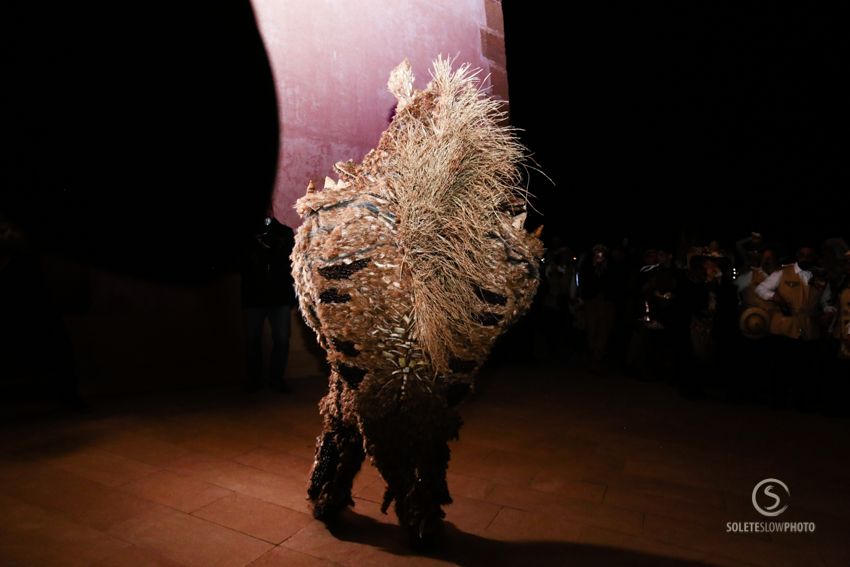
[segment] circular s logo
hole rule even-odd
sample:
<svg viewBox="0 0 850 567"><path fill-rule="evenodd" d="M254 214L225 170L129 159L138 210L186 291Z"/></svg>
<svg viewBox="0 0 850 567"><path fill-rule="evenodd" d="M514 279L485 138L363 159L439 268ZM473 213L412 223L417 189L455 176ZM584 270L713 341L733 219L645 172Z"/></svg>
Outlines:
<svg viewBox="0 0 850 567"><path fill-rule="evenodd" d="M771 478L763 480L756 484L752 492L752 502L755 509L764 516L769 517L774 517L780 515L788 508L788 504L782 505L783 498L790 497L790 491L785 483L777 479ZM781 496L781 490L784 490L784 496ZM781 489L779 494L777 494L777 489ZM761 500L762 504L758 501Z"/></svg>

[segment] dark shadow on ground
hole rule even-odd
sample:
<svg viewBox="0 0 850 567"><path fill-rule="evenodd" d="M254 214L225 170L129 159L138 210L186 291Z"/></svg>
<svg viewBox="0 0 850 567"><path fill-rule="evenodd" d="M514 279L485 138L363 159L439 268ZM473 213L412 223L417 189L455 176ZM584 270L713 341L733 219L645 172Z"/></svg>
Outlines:
<svg viewBox="0 0 850 567"><path fill-rule="evenodd" d="M448 521L443 535L432 551L421 554L465 567L530 565L539 566L559 566L570 565L588 567L644 566L649 567L710 566L706 563L646 554L628 550L559 541L500 541L461 531ZM369 545L399 556L417 555L406 544L403 531L400 527L383 523L347 509L333 525L329 526L329 531L340 540Z"/></svg>

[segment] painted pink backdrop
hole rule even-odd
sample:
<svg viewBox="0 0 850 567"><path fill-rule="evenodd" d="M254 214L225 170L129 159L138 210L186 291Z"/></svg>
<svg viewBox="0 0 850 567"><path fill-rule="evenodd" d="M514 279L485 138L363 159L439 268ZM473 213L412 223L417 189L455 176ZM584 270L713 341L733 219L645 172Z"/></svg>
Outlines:
<svg viewBox="0 0 850 567"><path fill-rule="evenodd" d="M490 72L489 63L482 53L481 29L486 25L485 0L252 0L260 29L271 60L278 96L281 142L274 201L275 215L281 221L294 227L301 223L293 208L295 200L304 193L308 180L313 179L320 185L326 175L331 175L334 162L350 159L360 160L376 143L389 121L395 98L385 89L389 72L407 56L417 77L417 87L422 88L428 81L431 61L440 53L481 68L484 76Z"/></svg>

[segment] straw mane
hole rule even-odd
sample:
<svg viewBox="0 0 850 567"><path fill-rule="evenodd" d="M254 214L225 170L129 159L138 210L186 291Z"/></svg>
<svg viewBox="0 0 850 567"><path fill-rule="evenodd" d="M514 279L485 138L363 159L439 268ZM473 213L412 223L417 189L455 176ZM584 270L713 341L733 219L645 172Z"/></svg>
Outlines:
<svg viewBox="0 0 850 567"><path fill-rule="evenodd" d="M436 369L445 370L449 359L464 350L467 338L481 329L470 316L486 307L480 290L492 289L499 270L492 251L501 248L499 242L521 227L504 226L511 221L510 211L521 209L525 199L518 167L525 153L511 129L501 125L506 116L501 103L482 95L478 73L465 64L452 72L450 60L439 58L434 62L431 82L421 93L413 90L413 75L407 60L397 67L390 78L389 87L399 100L395 118L383 135L378 147L386 180L386 189L398 214L398 242L403 254L403 269L410 275L417 339Z"/></svg>

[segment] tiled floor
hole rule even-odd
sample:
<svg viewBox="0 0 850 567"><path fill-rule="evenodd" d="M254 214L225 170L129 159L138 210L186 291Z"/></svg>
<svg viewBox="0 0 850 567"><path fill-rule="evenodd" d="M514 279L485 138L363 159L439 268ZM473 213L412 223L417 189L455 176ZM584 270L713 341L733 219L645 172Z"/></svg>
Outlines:
<svg viewBox="0 0 850 567"><path fill-rule="evenodd" d="M687 564L830 567L850 565L850 449L847 420L754 406L682 400L668 386L548 369L513 368L490 371L480 378L478 394L462 409L466 424L452 450L449 479L455 502L447 508L447 530L441 546L428 556L410 554L393 515L379 513L383 483L368 464L355 483L356 506L331 530L311 518L305 498L306 481L319 424L316 403L325 385L321 378L297 379L293 395L224 391L171 393L131 400L97 402L93 413L83 418L36 408L6 417L0 430L0 566L214 566L559 565L672 565ZM791 499L782 520L816 522L813 534L727 534L726 522L760 521L750 501L754 484L766 477L780 478L790 487Z"/></svg>

